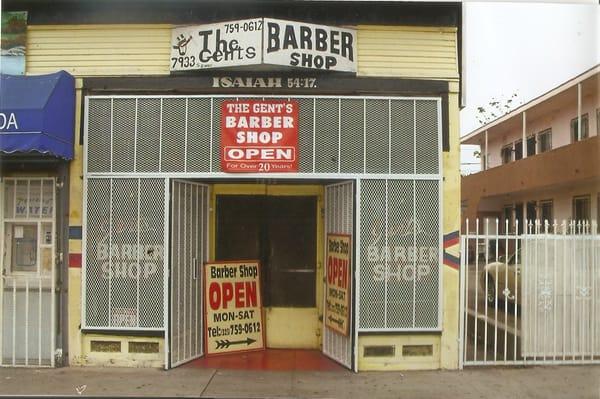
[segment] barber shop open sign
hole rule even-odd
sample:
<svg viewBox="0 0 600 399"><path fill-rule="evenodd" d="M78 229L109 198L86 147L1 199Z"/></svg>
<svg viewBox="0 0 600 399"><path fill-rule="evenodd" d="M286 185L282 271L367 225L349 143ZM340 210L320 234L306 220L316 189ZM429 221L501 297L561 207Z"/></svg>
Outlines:
<svg viewBox="0 0 600 399"><path fill-rule="evenodd" d="M245 351L261 350L265 348L265 337L260 280L260 265L258 261L219 261L205 263L205 278L204 282L206 355Z"/></svg>
<svg viewBox="0 0 600 399"><path fill-rule="evenodd" d="M221 112L221 144L222 150L221 167L224 172L239 173L267 173L298 172L298 105L297 101L271 100L266 101L256 100L246 101L223 101Z"/></svg>

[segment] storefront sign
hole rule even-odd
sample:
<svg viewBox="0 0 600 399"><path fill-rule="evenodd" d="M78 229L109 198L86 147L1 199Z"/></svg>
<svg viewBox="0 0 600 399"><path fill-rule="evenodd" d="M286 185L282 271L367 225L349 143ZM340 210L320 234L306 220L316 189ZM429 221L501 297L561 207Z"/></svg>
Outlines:
<svg viewBox="0 0 600 399"><path fill-rule="evenodd" d="M318 87L318 82L316 77L250 77L228 76L221 77L213 77L212 84L212 88L314 88Z"/></svg>
<svg viewBox="0 0 600 399"><path fill-rule="evenodd" d="M370 234L372 240L366 247L368 264L373 268L373 280L377 282L386 281L406 282L415 281L419 282L426 279L430 276L434 267L439 264L439 247L429 246L385 245L385 239L384 234L387 234L388 241L400 241L404 238L424 234L422 222L417 219L410 218L389 225L386 233L376 224L371 226L372 230Z"/></svg>
<svg viewBox="0 0 600 399"><path fill-rule="evenodd" d="M327 240L326 291L325 326L346 336L349 336L350 310L350 288L352 279L351 270L351 236L338 234L327 234Z"/></svg>
<svg viewBox="0 0 600 399"><path fill-rule="evenodd" d="M265 27L263 33L263 62L267 64L335 71L356 72L355 50L356 36L356 31L350 29L264 18Z"/></svg>
<svg viewBox="0 0 600 399"><path fill-rule="evenodd" d="M356 72L356 30L350 29L265 18L252 19L205 25L181 27L172 29L170 62L172 71L185 71L202 69L265 64L330 71Z"/></svg>
<svg viewBox="0 0 600 399"><path fill-rule="evenodd" d="M259 18L231 22L206 25L176 28L172 30L171 71L195 70L199 69L261 64L261 41L263 20Z"/></svg>
<svg viewBox="0 0 600 399"><path fill-rule="evenodd" d="M260 280L260 270L258 261L238 261L236 262L211 262L205 264L205 286L204 293L205 301L206 351L207 355L233 352L257 350L265 349L264 329Z"/></svg>
<svg viewBox="0 0 600 399"><path fill-rule="evenodd" d="M298 105L296 101L263 100L250 101L223 101L221 112L221 146L222 150L221 167L224 172L242 173L294 172L298 170L297 150L298 146Z"/></svg>

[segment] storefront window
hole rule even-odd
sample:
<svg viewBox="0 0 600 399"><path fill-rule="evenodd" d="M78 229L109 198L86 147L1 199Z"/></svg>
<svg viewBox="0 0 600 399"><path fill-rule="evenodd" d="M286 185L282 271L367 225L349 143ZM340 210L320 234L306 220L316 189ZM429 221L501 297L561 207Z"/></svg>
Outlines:
<svg viewBox="0 0 600 399"><path fill-rule="evenodd" d="M12 227L13 237L12 244L12 261L11 270L14 272L35 272L37 268L37 225L27 225L13 224Z"/></svg>

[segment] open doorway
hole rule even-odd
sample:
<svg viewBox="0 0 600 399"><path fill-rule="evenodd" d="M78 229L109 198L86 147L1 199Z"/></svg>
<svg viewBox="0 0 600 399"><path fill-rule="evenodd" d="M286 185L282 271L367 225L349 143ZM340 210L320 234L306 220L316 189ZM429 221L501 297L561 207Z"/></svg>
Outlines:
<svg viewBox="0 0 600 399"><path fill-rule="evenodd" d="M244 185L214 185L214 212L215 222L214 259L225 260L255 259L260 261L262 273L262 294L265 311L266 344L268 348L309 349L319 349L320 328L317 289L317 264L321 252L319 234L318 207L322 200L322 186Z"/></svg>
<svg viewBox="0 0 600 399"><path fill-rule="evenodd" d="M202 341L205 334L202 317L197 317L202 311L202 264L209 260L225 261L258 260L261 265L262 298L267 351L263 354L234 354L221 356L218 363L235 365L270 362L273 355L281 365L289 363L288 357L308 356L315 369L326 369L332 365L327 356L347 368L352 368L355 339L353 312L353 287L350 291L348 322L349 332L345 335L329 329L323 323L324 305L326 301L324 279L326 271L325 246L327 233L354 236L354 182L337 183L332 185L292 184L221 183L207 185L191 182L173 181L171 199L170 343L170 368L202 356ZM203 358L189 365L200 367L215 367L215 360ZM354 265L349 271L353 277ZM304 349L310 352L299 355Z"/></svg>

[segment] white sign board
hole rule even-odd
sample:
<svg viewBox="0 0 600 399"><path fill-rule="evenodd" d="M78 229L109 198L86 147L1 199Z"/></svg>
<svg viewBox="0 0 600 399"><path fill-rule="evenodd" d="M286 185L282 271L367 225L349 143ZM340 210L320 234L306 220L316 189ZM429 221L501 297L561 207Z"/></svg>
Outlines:
<svg viewBox="0 0 600 399"><path fill-rule="evenodd" d="M263 63L268 64L281 65L304 68L334 71L356 72L356 30L304 23L265 18L263 32Z"/></svg>
<svg viewBox="0 0 600 399"><path fill-rule="evenodd" d="M252 19L196 26L179 27L172 30L170 63L172 71L185 71L212 68L268 64L299 68L333 71L356 72L356 30L350 29L265 18Z"/></svg>
<svg viewBox="0 0 600 399"><path fill-rule="evenodd" d="M196 26L180 27L172 29L171 46L171 71L179 71L261 64L261 55L263 18L252 19L230 22Z"/></svg>

